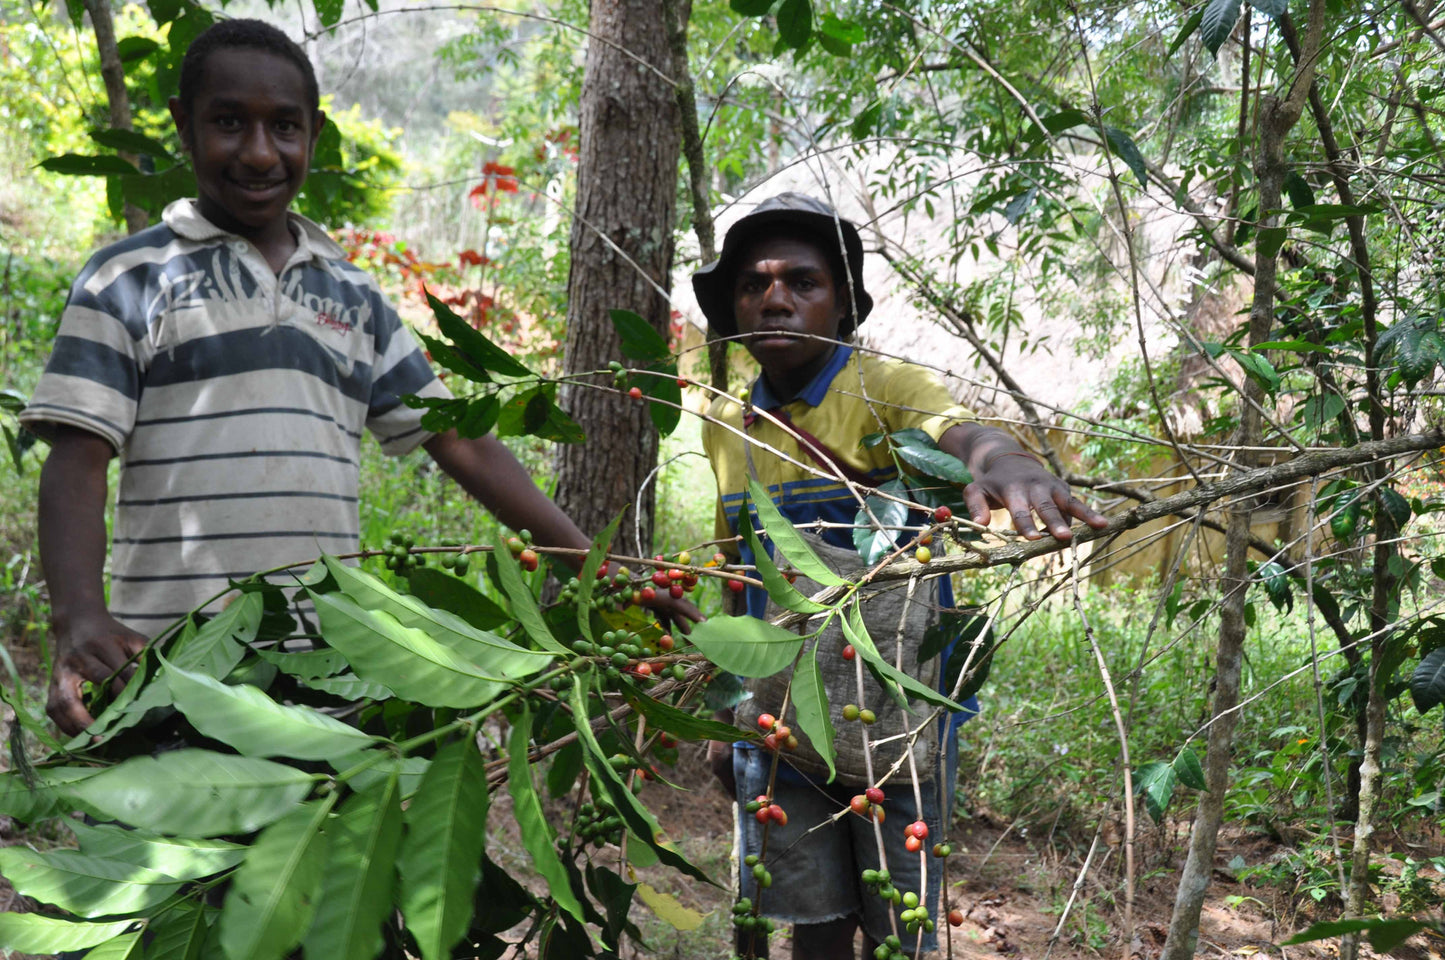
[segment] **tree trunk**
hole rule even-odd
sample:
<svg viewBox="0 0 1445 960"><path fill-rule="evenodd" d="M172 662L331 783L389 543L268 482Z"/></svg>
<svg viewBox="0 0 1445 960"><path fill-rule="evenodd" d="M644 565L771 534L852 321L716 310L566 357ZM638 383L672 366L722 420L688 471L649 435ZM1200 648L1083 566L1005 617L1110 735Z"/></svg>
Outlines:
<svg viewBox="0 0 1445 960"><path fill-rule="evenodd" d="M108 100L111 129L132 131L132 118L123 65L119 55L112 14L107 0L84 0L84 6L90 17L96 40L102 76ZM144 210L127 202L123 208L128 234L133 234L148 227L148 216ZM135 155L121 152L119 156L133 164L139 159Z"/></svg>
<svg viewBox="0 0 1445 960"><path fill-rule="evenodd" d="M564 374L600 370L623 356L607 311L620 308L635 311L666 337L671 308L666 296L672 259L679 156L678 109L672 77L672 61L664 0L593 0L581 103L578 196L572 230ZM557 503L584 531L594 535L624 508L630 513L622 529L632 529L632 507L657 457L658 437L645 404L611 388L611 377L604 372L583 385L564 384L559 401L588 434L585 444L559 446ZM643 550L651 551L655 488L642 491L640 524Z"/></svg>
<svg viewBox="0 0 1445 960"><path fill-rule="evenodd" d="M1205 765L1206 792L1201 796L1161 960L1190 960L1196 953L1202 904L1211 879L1232 758L1232 734L1237 721L1243 647L1246 631L1244 616L1248 579L1247 560L1252 498L1240 498L1230 507L1223 586L1224 592L1215 678L1216 688ZM1312 80L1323 24L1324 0L1311 0L1307 52L1285 98L1263 95L1255 103L1260 115L1261 140L1255 165L1261 211L1278 211L1282 206L1282 186L1288 169L1284 157L1284 139L1301 115ZM1273 323L1278 251L1268 252L1259 245L1255 265L1255 292L1250 313L1248 339L1250 348L1269 340ZM1244 387L1246 402L1241 405L1240 465L1246 469L1254 467L1263 429L1258 406L1265 398L1258 380L1247 378ZM1266 213L1260 220L1261 231L1278 225L1278 214Z"/></svg>

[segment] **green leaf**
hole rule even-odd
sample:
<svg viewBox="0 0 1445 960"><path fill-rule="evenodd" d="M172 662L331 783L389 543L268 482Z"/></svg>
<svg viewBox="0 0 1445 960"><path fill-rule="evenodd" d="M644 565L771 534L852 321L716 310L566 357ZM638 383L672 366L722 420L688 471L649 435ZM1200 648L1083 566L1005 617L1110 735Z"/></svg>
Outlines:
<svg viewBox="0 0 1445 960"><path fill-rule="evenodd" d="M228 676L245 655L246 645L255 640L261 624L265 605L264 595L258 592L248 592L241 595L193 633L184 634L169 652L169 660L180 668L206 674L219 679Z"/></svg>
<svg viewBox="0 0 1445 960"><path fill-rule="evenodd" d="M850 45L854 45L864 42L866 38L866 32L862 26L854 22L841 19L831 12L827 12L822 15L819 28L822 33Z"/></svg>
<svg viewBox="0 0 1445 960"><path fill-rule="evenodd" d="M1173 763L1173 769L1179 781L1189 788L1201 791L1207 790L1207 784L1202 766L1195 752L1186 744L1180 750Z"/></svg>
<svg viewBox="0 0 1445 960"><path fill-rule="evenodd" d="M1284 227L1263 227L1258 232L1256 238L1257 250L1261 256L1268 258L1276 257L1288 236L1288 230Z"/></svg>
<svg viewBox="0 0 1445 960"><path fill-rule="evenodd" d="M426 296L441 333L449 339L456 350L471 363L484 370L512 377L532 377L531 371L453 312L451 308L428 292Z"/></svg>
<svg viewBox="0 0 1445 960"><path fill-rule="evenodd" d="M749 499L765 532L794 568L808 578L823 586L835 586L847 584L847 580L837 574L820 559L788 520L784 517L770 497L766 489L754 478L750 478L748 484ZM746 516L740 515L740 526L749 520Z"/></svg>
<svg viewBox="0 0 1445 960"><path fill-rule="evenodd" d="M180 888L181 881L168 875L120 861L88 856L73 850L63 849L40 853L23 846L0 847L0 872L20 894L61 908L73 914L88 918L143 913L159 904Z"/></svg>
<svg viewBox="0 0 1445 960"><path fill-rule="evenodd" d="M576 607L577 624L583 637L589 641L593 640L591 625L591 602L598 576L624 514L620 512L593 541L585 558L579 574ZM542 628L547 637L551 638L550 630L544 624ZM532 596L522 583L527 600ZM496 550L505 550L505 545L499 544ZM521 583L519 571L516 579Z"/></svg>
<svg viewBox="0 0 1445 960"><path fill-rule="evenodd" d="M33 784L18 772L0 773L0 814L29 824L70 810L65 797L65 786L93 776L101 772L99 767L43 767L35 770Z"/></svg>
<svg viewBox="0 0 1445 960"><path fill-rule="evenodd" d="M672 845L663 841L659 825L650 811L640 803L609 763L592 731L587 706L586 693L581 678L574 675L571 702L574 722L584 750L584 760L593 778L594 789L599 787L606 793L634 836L646 844L663 863L699 880L712 884L713 880L676 851Z"/></svg>
<svg viewBox="0 0 1445 960"><path fill-rule="evenodd" d="M1417 383L1430 375L1441 358L1441 343L1439 335L1433 331L1427 331L1412 325L1407 327L1396 345L1395 351L1400 374L1407 386L1413 388Z"/></svg>
<svg viewBox="0 0 1445 960"><path fill-rule="evenodd" d="M1291 171L1284 179L1283 187L1290 200L1292 206L1297 209L1314 206L1316 201L1312 187L1307 180L1296 171Z"/></svg>
<svg viewBox="0 0 1445 960"><path fill-rule="evenodd" d="M1240 0L1208 0L1203 10L1200 25L1202 39L1209 52L1217 59L1219 50L1233 31L1235 25L1239 18Z"/></svg>
<svg viewBox="0 0 1445 960"><path fill-rule="evenodd" d="M155 40L144 37L135 36L122 38L117 42L117 51L122 64L129 64L144 59L159 48L159 44Z"/></svg>
<svg viewBox="0 0 1445 960"><path fill-rule="evenodd" d="M121 935L135 923L129 919L104 923L77 923L33 913L6 912L0 913L0 948L31 954L47 955L90 948Z"/></svg>
<svg viewBox="0 0 1445 960"><path fill-rule="evenodd" d="M1372 205L1326 204L1301 205L1288 213L1289 219L1303 219L1307 228L1312 223L1323 223L1356 217L1362 217L1381 212L1380 206Z"/></svg>
<svg viewBox="0 0 1445 960"><path fill-rule="evenodd" d="M681 387L677 381L677 370L675 362L652 364L649 369L658 371L661 376L641 376L638 380L644 395L661 402L649 402L648 406L650 418L662 437L670 436L680 422L681 414Z"/></svg>
<svg viewBox="0 0 1445 960"><path fill-rule="evenodd" d="M1041 143L1044 139L1044 134L1054 135L1077 126L1092 124L1090 116L1077 108L1069 108L1039 118L1039 126L1030 127L1024 134L1024 140L1031 143Z"/></svg>
<svg viewBox="0 0 1445 960"><path fill-rule="evenodd" d="M649 362L668 359L671 355L666 338L653 327L649 322L635 312L621 309L609 310L609 315L621 341L621 349L624 356L636 360Z"/></svg>
<svg viewBox="0 0 1445 960"><path fill-rule="evenodd" d="M417 599L430 607L441 608L459 616L477 630L489 631L510 621L510 616L494 601L461 578L431 567L420 567L407 574L410 591ZM481 555L469 554L474 558Z"/></svg>
<svg viewBox="0 0 1445 960"><path fill-rule="evenodd" d="M1172 41L1166 52L1165 59L1171 57L1196 30L1200 27L1204 12L1204 7L1196 8L1184 22Z"/></svg>
<svg viewBox="0 0 1445 960"><path fill-rule="evenodd" d="M249 685L228 685L202 674L189 672L160 658L166 666L165 677L177 708L200 733L227 744L246 756L320 760L366 748L376 741L357 728L307 706L289 706L278 703L261 690Z"/></svg>
<svg viewBox="0 0 1445 960"><path fill-rule="evenodd" d="M963 711L962 706L903 671L898 669L881 656L866 628L858 604L854 603L848 615L840 619L843 632L858 654L879 674L903 688L907 695L947 709L953 712Z"/></svg>
<svg viewBox="0 0 1445 960"><path fill-rule="evenodd" d="M1250 0L1250 5L1272 19L1277 19L1288 11L1288 0Z"/></svg>
<svg viewBox="0 0 1445 960"><path fill-rule="evenodd" d="M509 762L508 789L513 801L513 813L524 846L531 855L533 868L547 881L549 892L558 906L585 924L582 908L573 892L568 875L555 849L553 833L547 822L532 780L528 755L534 715L527 709L513 723L508 752Z"/></svg>
<svg viewBox="0 0 1445 960"><path fill-rule="evenodd" d="M424 777L421 786L405 814L406 839L401 848L400 872L401 876L400 903L407 927L419 945L424 960L440 960L450 956L451 949L466 931L481 870L489 798L484 765L473 738L468 736L441 747Z"/></svg>
<svg viewBox="0 0 1445 960"><path fill-rule="evenodd" d="M38 164L41 168L53 173L72 176L108 176L128 174L137 174L138 170L130 163L116 156L106 155L95 156L71 154L66 154L61 156L48 158Z"/></svg>
<svg viewBox="0 0 1445 960"><path fill-rule="evenodd" d="M1302 932L1282 942L1283 945L1292 945L1341 936L1348 933L1365 932L1373 948L1380 953L1389 952L1410 936L1432 925L1428 922L1402 918L1367 918L1317 922Z"/></svg>
<svg viewBox="0 0 1445 960"><path fill-rule="evenodd" d="M245 855L245 846L222 840L205 839L167 838L151 832L101 824L87 824L78 820L69 820L67 825L76 837L81 852L89 856L131 864L167 875L178 880L192 880L214 875L239 864Z"/></svg>
<svg viewBox="0 0 1445 960"><path fill-rule="evenodd" d="M781 42L787 47L795 50L803 47L812 35L812 8L810 0L784 0L775 17Z"/></svg>
<svg viewBox="0 0 1445 960"><path fill-rule="evenodd" d="M205 956L204 949L210 933L210 924L220 911L196 901L184 901L169 909L161 916L152 921L150 928L155 935L145 954L147 960L203 960Z"/></svg>
<svg viewBox="0 0 1445 960"><path fill-rule="evenodd" d="M750 738L747 733L729 724L688 713L667 703L650 698L629 684L624 684L623 691L628 703L654 727L666 732L681 740L711 740L728 743Z"/></svg>
<svg viewBox="0 0 1445 960"><path fill-rule="evenodd" d="M907 521L908 507L894 499L886 499L882 496L870 495L865 502L872 515L884 529L871 528L872 521L867 513L860 509L855 517L856 526L852 533L854 544L865 563L873 564L896 549L896 530L886 529L903 525ZM879 488L879 493L895 497L908 497L907 488L900 479L893 479Z"/></svg>
<svg viewBox="0 0 1445 960"><path fill-rule="evenodd" d="M1130 168L1144 189L1148 187L1146 163L1133 139L1124 131L1116 127L1106 126L1104 132L1106 141L1111 151Z"/></svg>
<svg viewBox="0 0 1445 960"><path fill-rule="evenodd" d="M329 836L321 830L338 796L333 792L320 800L306 805L263 830L248 851L246 859L237 870L223 906L219 923L220 942L228 960L282 960L302 939L314 915L322 882Z"/></svg>
<svg viewBox="0 0 1445 960"><path fill-rule="evenodd" d="M170 835L201 837L250 833L291 812L309 792L316 777L298 769L262 759L226 755L190 748L148 756L137 756L63 789L115 821Z"/></svg>
<svg viewBox="0 0 1445 960"><path fill-rule="evenodd" d="M954 695L959 702L965 701L979 691L990 675L996 639L992 629L985 630L988 625L988 617L966 612L962 623L958 628L958 642L945 667L943 688L953 692L966 662L970 677Z"/></svg>
<svg viewBox="0 0 1445 960"><path fill-rule="evenodd" d="M773 675L791 665L801 649L804 638L764 621L749 616L735 617L718 616L710 618L694 626L689 639L709 660L728 672L744 677L765 677Z"/></svg>
<svg viewBox="0 0 1445 960"><path fill-rule="evenodd" d="M1177 776L1173 766L1160 760L1143 765L1135 774L1135 794L1144 796L1146 808L1153 820L1157 823L1161 822L1172 796Z"/></svg>
<svg viewBox="0 0 1445 960"><path fill-rule="evenodd" d="M931 445L926 446L914 443L895 444L895 449L901 458L927 476L940 478L954 484L966 485L972 482L973 478L967 467L955 457Z"/></svg>
<svg viewBox="0 0 1445 960"><path fill-rule="evenodd" d="M432 362L475 383L487 384L494 382L491 376L482 368L472 363L466 355L442 339L423 334L418 334ZM428 408L439 411L445 410L454 423L460 421L460 411L467 407L469 400L462 398L443 400L439 398L420 398L433 400L435 404L425 404ZM480 399L488 399L499 404L494 394L489 394ZM495 423L495 412L492 419Z"/></svg>
<svg viewBox="0 0 1445 960"><path fill-rule="evenodd" d="M316 914L303 944L306 960L371 960L383 947L381 924L391 913L402 824L398 779L394 774L386 778L377 789L354 793L342 806L335 822L326 829L331 838Z"/></svg>
<svg viewBox="0 0 1445 960"><path fill-rule="evenodd" d="M509 679L523 679L550 663L550 657L536 651L526 649L496 635L476 628L452 613L430 607L416 597L403 596L390 589L383 581L358 568L348 566L333 557L326 557L325 564L343 592L363 607L388 614L405 627L419 629L448 649L481 668L489 675Z"/></svg>
<svg viewBox="0 0 1445 960"><path fill-rule="evenodd" d="M1230 354L1240 365L1248 376L1253 379L1270 395L1277 393L1281 384L1281 379L1274 367L1263 354L1251 351L1231 350Z"/></svg>
<svg viewBox="0 0 1445 960"><path fill-rule="evenodd" d="M522 576L520 565L505 544L500 534L494 541L493 556L495 560L500 587L510 602L513 616L521 625L528 636L541 650L570 657L572 653L554 637L541 613L534 595Z"/></svg>
<svg viewBox="0 0 1445 960"><path fill-rule="evenodd" d="M761 17L769 13L776 0L730 0L729 5L734 12L747 17Z"/></svg>
<svg viewBox="0 0 1445 960"><path fill-rule="evenodd" d="M1398 529L1403 529L1409 522L1413 514L1410 504L1398 491L1391 487L1380 487L1378 492L1382 509L1387 513Z"/></svg>
<svg viewBox="0 0 1445 960"><path fill-rule="evenodd" d="M142 931L136 931L122 936L98 946L88 952L82 960L139 960L143 952L142 945Z"/></svg>
<svg viewBox="0 0 1445 960"><path fill-rule="evenodd" d="M829 608L802 595L779 570L767 553L755 532L750 521L751 514L746 499L741 510L739 527L744 543L753 553L753 561L769 595L776 604L790 611L810 614L824 612Z"/></svg>
<svg viewBox="0 0 1445 960"><path fill-rule="evenodd" d="M843 58L852 57L852 45L820 30L813 35L825 51L832 55Z"/></svg>
<svg viewBox="0 0 1445 960"><path fill-rule="evenodd" d="M826 761L829 771L828 783L836 778L834 740L835 732L831 722L828 698L818 660L818 648L816 644L810 654L802 658L794 672L791 689L799 727L806 735L816 751Z"/></svg>
<svg viewBox="0 0 1445 960"><path fill-rule="evenodd" d="M133 131L116 129L99 129L90 131L90 138L100 145L120 151L152 156L155 160L174 161L166 146L153 139Z"/></svg>
<svg viewBox="0 0 1445 960"><path fill-rule="evenodd" d="M482 704L507 687L507 680L489 674L452 651L422 629L405 626L387 612L366 610L344 595L311 593L327 643L342 651L361 679L380 683L399 697L429 706L473 707Z"/></svg>
<svg viewBox="0 0 1445 960"><path fill-rule="evenodd" d="M303 686L349 701L372 700L379 701L392 699L395 694L381 683L361 679L352 673L347 672L331 677L299 680Z"/></svg>
<svg viewBox="0 0 1445 960"><path fill-rule="evenodd" d="M1411 696L1417 711L1422 714L1441 703L1445 703L1445 647L1438 647L1424 656L1411 677L1410 686Z"/></svg>
<svg viewBox="0 0 1445 960"><path fill-rule="evenodd" d="M326 648L292 653L284 653L269 649L257 649L253 651L265 661L276 667L281 672L301 679L308 680L331 677L347 669L348 665L343 655L337 650Z"/></svg>
<svg viewBox="0 0 1445 960"><path fill-rule="evenodd" d="M344 8L344 0L313 0L313 5L322 24L327 27L332 27L340 21Z"/></svg>

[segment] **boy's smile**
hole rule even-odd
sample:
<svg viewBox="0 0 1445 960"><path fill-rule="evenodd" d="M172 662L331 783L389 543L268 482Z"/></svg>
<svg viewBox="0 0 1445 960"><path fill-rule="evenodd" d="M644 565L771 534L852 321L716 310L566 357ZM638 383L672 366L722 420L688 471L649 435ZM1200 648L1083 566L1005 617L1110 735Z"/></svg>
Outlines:
<svg viewBox="0 0 1445 960"><path fill-rule="evenodd" d="M204 80L188 109L174 98L170 107L178 131L192 158L202 215L221 228L252 240L273 261L277 252L288 254L294 246L287 224L287 211L305 180L325 114L311 109L302 72L286 58L260 49L237 47L214 50L204 64Z"/></svg>
<svg viewBox="0 0 1445 960"><path fill-rule="evenodd" d="M844 312L825 253L815 244L800 238L781 237L754 241L741 252L734 280L734 316L743 341L780 397L792 398L827 364L837 338Z"/></svg>

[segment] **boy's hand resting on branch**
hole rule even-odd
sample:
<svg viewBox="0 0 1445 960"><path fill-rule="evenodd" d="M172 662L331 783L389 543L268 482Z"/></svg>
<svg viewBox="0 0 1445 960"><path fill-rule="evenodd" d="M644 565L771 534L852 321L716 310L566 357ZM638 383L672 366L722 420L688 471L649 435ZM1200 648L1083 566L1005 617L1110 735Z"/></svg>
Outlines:
<svg viewBox="0 0 1445 960"><path fill-rule="evenodd" d="M642 605L650 609L657 618L665 630L670 628L685 635L689 634L693 625L705 619L700 610L690 601L685 598L674 598L666 592L660 592L650 601L643 601Z"/></svg>
<svg viewBox="0 0 1445 960"><path fill-rule="evenodd" d="M75 736L90 726L94 719L84 705L82 683L88 681L99 685L114 676L113 691L117 695L136 669L132 659L144 649L149 641L145 636L123 625L106 611L81 617L72 623L55 627L56 655L47 704L47 713L62 731Z"/></svg>
<svg viewBox="0 0 1445 960"><path fill-rule="evenodd" d="M962 424L949 429L940 440L939 446L968 465L975 480L964 488L964 501L975 524L988 525L992 509L1007 509L1017 531L1028 540L1039 540L1043 535L1033 521L1035 516L1053 537L1063 543L1072 540L1071 520L1080 520L1097 530L1107 526L1108 520L1072 494L1067 484L1044 468L1033 455L1026 452L1003 430L974 424Z"/></svg>

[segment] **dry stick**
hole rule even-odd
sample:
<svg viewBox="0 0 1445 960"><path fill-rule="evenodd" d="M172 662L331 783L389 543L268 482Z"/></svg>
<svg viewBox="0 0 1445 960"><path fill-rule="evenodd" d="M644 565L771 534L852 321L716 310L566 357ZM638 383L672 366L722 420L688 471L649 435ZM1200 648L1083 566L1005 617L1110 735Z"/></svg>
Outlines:
<svg viewBox="0 0 1445 960"><path fill-rule="evenodd" d="M1333 793L1333 767L1328 742L1323 686L1319 668L1319 655L1316 640L1315 615L1317 608L1314 597L1313 558L1313 536L1306 536L1304 562L1306 582L1306 618L1311 654L1310 661L1315 702L1320 752L1332 845L1334 850L1338 881L1341 890L1347 889L1337 822L1335 818L1335 803ZM1317 479L1312 482L1305 529L1312 530L1318 483Z"/></svg>
<svg viewBox="0 0 1445 960"><path fill-rule="evenodd" d="M1072 907L1078 895L1084 884L1091 861L1096 850L1104 821L1102 818L1097 826L1089 849L1079 872L1073 884L1070 895L1061 912L1058 923L1049 938L1044 960L1050 960L1051 954L1059 939Z"/></svg>
<svg viewBox="0 0 1445 960"><path fill-rule="evenodd" d="M697 118L696 92L689 66L687 44L687 18L683 15L682 6L689 0L665 0L664 6L676 73L675 93L678 102L683 153L688 165L688 182L693 211L693 224L703 264L716 260L715 229L707 191L708 168ZM728 343L709 328L707 339L707 350L710 386L724 393L728 387L727 353Z"/></svg>
<svg viewBox="0 0 1445 960"><path fill-rule="evenodd" d="M1133 915L1135 894L1135 855L1134 851L1136 820L1135 802L1129 746L1128 733L1107 664L1097 643L1091 623L1083 607L1078 586L1079 575L1078 551L1076 545L1071 551L1073 604L1082 624L1085 637L1094 655L1113 715L1121 748L1120 761L1124 783L1124 803L1126 823L1125 853L1126 857L1124 929L1124 955L1127 959L1131 954L1134 935Z"/></svg>
<svg viewBox="0 0 1445 960"><path fill-rule="evenodd" d="M1244 610L1248 576L1246 567L1247 545L1252 509L1248 499L1241 499L1231 508L1226 546L1225 590L1227 599L1222 608L1216 671L1216 690L1206 756L1206 793L1201 797L1162 955L1163 960L1188 960L1195 955L1204 896L1210 882L1228 780L1245 636ZM1262 230L1276 227L1281 198L1286 168L1283 151L1284 138L1300 118L1313 81L1324 21L1324 0L1310 0L1308 39L1285 99L1262 95L1256 102L1260 115L1261 144L1256 162ZM1249 347L1268 341L1273 322L1278 255L1257 244L1255 264L1256 287L1249 322ZM1259 444L1262 418L1254 404L1245 406L1241 420L1241 442L1246 448ZM1246 379L1245 396L1260 400L1263 392L1254 379ZM1254 455L1246 449L1240 459L1244 467L1253 465Z"/></svg>
<svg viewBox="0 0 1445 960"><path fill-rule="evenodd" d="M1389 639L1385 628L1396 581L1389 568L1395 553L1390 543L1397 531L1389 510L1378 509L1372 563L1371 626L1378 638L1371 646L1364 738L1350 884L1345 906L1346 916L1362 916L1369 891L1368 867L1374 830L1373 815L1378 793L1386 706L1377 671ZM1377 363L1378 324L1376 299L1363 217L1358 215L1346 218L1351 250L1360 284L1368 417L1371 440L1383 438L1386 418ZM1329 115L1311 75L1306 94L1327 158L1327 166L1342 204L1354 205L1355 201ZM1318 53L1318 38L1311 42L1316 20L1312 3L1307 37L1302 48L1287 12L1280 20L1281 32L1302 72L1311 68ZM1359 934L1346 934L1341 941L1341 960L1354 960L1358 952ZM1380 480L1388 471L1386 464L1373 464L1369 471L1373 479ZM1407 1L1404 5L1408 12L1414 5Z"/></svg>

